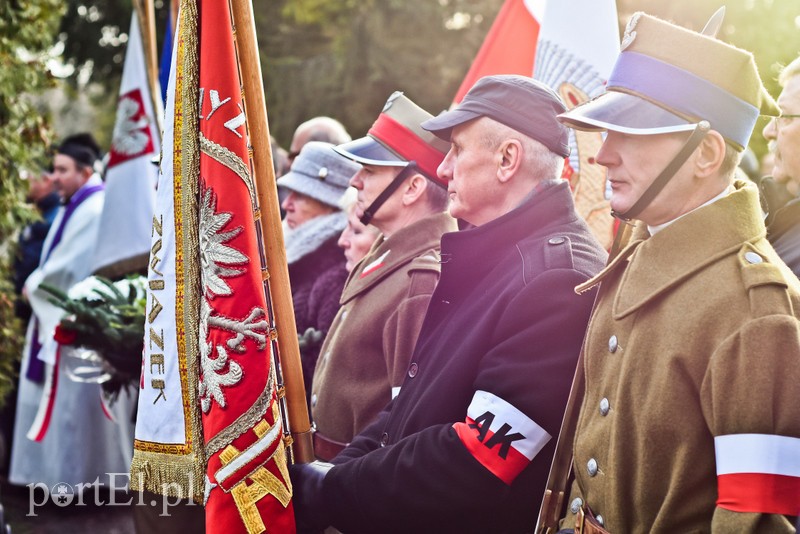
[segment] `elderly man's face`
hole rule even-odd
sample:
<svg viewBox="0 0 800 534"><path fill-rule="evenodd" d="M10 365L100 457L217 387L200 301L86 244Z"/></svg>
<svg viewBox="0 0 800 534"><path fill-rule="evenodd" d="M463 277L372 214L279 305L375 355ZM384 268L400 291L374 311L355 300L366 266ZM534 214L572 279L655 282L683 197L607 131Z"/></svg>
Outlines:
<svg viewBox="0 0 800 534"><path fill-rule="evenodd" d="M685 132L671 133L655 135L632 135L608 130L606 139L596 157L596 162L608 169L608 178L612 191L610 202L612 209L621 213L628 211L643 194L661 172L668 165L684 144L689 134ZM655 198L636 218L650 225L658 225L672 220L697 207L693 201L698 185L694 183L690 157Z"/></svg>
<svg viewBox="0 0 800 534"><path fill-rule="evenodd" d="M447 180L450 203L449 210L452 217L462 219L474 225L479 226L496 218L495 208L502 193L497 178L500 156L495 148L489 145L485 132L486 119L480 118L455 127L452 132L450 150L436 171L441 178Z"/></svg>
<svg viewBox="0 0 800 534"><path fill-rule="evenodd" d="M787 117L778 119L772 119L764 129L763 134L773 148L774 156L774 166L772 170L773 179L784 184L791 181L800 182L800 117L792 118ZM800 74L789 79L778 100L783 115L800 115Z"/></svg>

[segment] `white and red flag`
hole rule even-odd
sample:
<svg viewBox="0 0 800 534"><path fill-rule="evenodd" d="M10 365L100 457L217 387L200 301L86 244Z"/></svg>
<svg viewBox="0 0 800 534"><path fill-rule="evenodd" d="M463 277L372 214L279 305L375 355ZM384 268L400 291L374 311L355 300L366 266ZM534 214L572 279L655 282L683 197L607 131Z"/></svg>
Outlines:
<svg viewBox="0 0 800 534"><path fill-rule="evenodd" d="M516 74L531 76L533 69L540 26L545 7L545 0L506 0L500 10L454 99L454 104L459 103L471 87L483 76L499 74Z"/></svg>
<svg viewBox="0 0 800 534"><path fill-rule="evenodd" d="M156 114L161 114L160 98L153 98L148 81L142 35L135 11L131 22L117 108L117 112L105 177L105 202L96 246L94 251L92 272L112 278L144 269L147 264L151 244L150 239L152 217L154 208L158 170L151 160L160 152L160 135Z"/></svg>
<svg viewBox="0 0 800 534"><path fill-rule="evenodd" d="M457 104L480 77L495 74L517 74L534 77L559 93L569 109L599 94L603 91L619 51L619 33L615 0L506 0L493 24L454 99ZM587 221L594 234L606 248L610 248L613 238L614 224L606 192L606 171L593 160L603 140L601 133L572 131L570 135L571 154L567 161L563 177L569 180L573 190L577 210Z"/></svg>
<svg viewBox="0 0 800 534"><path fill-rule="evenodd" d="M620 44L615 0L553 0L546 3L538 41L533 77L556 90L570 109L602 93L619 52ZM607 250L613 242L614 224L606 192L606 170L594 161L603 140L602 134L595 132L581 132L570 130L571 154L567 160L563 177L569 181L572 188L578 213L585 218L594 234Z"/></svg>
<svg viewBox="0 0 800 534"><path fill-rule="evenodd" d="M132 484L166 495L172 482L206 504L206 532L246 533L295 532L285 445L277 401L276 369L271 366L271 316L267 305L264 280L265 262L260 243L257 198L249 149L248 131L229 3L218 0L182 0L165 120L165 147L151 249L147 328L134 457L131 472Z"/></svg>

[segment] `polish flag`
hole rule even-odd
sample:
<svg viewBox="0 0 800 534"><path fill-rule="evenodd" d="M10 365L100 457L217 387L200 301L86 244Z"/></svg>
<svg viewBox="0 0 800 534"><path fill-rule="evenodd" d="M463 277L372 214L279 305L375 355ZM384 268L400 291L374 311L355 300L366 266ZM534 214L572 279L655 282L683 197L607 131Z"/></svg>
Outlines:
<svg viewBox="0 0 800 534"><path fill-rule="evenodd" d="M546 84L560 95L569 110L603 93L607 82L619 52L620 44L617 10L615 0L562 0L548 2L545 9L536 52L534 78ZM606 249L610 249L615 229L609 202L610 190L606 178L606 169L595 162L595 157L603 141L603 134L596 132L581 132L570 129L569 140L571 152L565 163L563 178L570 182L577 212L584 218L595 236Z"/></svg>
<svg viewBox="0 0 800 534"><path fill-rule="evenodd" d="M151 161L160 151L160 133L156 116L163 113L160 99L152 97L148 80L142 34L135 11L132 16L117 108L117 112L105 178L106 192L104 208L101 217L101 228L93 255L92 272L114 279L130 273L144 270L147 266L151 243L151 229L155 203L158 168Z"/></svg>
<svg viewBox="0 0 800 534"><path fill-rule="evenodd" d="M545 7L545 0L506 0L496 18L454 99L454 104L459 103L471 87L483 76L498 74L517 74L532 76L540 25Z"/></svg>

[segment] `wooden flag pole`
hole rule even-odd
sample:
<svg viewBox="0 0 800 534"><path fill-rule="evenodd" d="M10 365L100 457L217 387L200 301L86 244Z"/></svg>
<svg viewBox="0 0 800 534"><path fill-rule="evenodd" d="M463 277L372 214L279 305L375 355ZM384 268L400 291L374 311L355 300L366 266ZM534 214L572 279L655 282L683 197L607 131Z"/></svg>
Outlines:
<svg viewBox="0 0 800 534"><path fill-rule="evenodd" d="M269 286L278 337L281 366L285 385L285 393L289 422L293 439L294 462L308 463L314 460L313 446L292 301L271 152L267 115L256 33L251 0L231 0L232 11L242 78L246 101L248 127L253 149L253 160L256 188L261 214L260 221L269 275Z"/></svg>

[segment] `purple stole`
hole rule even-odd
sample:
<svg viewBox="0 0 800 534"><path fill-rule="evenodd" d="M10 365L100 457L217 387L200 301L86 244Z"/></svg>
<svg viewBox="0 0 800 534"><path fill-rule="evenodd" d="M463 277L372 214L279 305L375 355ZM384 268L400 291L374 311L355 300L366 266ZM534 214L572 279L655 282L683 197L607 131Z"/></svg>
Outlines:
<svg viewBox="0 0 800 534"><path fill-rule="evenodd" d="M64 214L57 229L53 239L43 257L41 264L43 265L47 260L52 252L61 241L67 223L78 206L95 193L104 189L104 185L101 184L88 187L83 187L74 194L65 208ZM29 364L26 373L26 378L34 382L42 383L44 379L44 362L38 359L38 354L42 347L38 340L39 334L38 329L39 325L38 320L34 314L33 318L34 322L34 327L32 335Z"/></svg>

